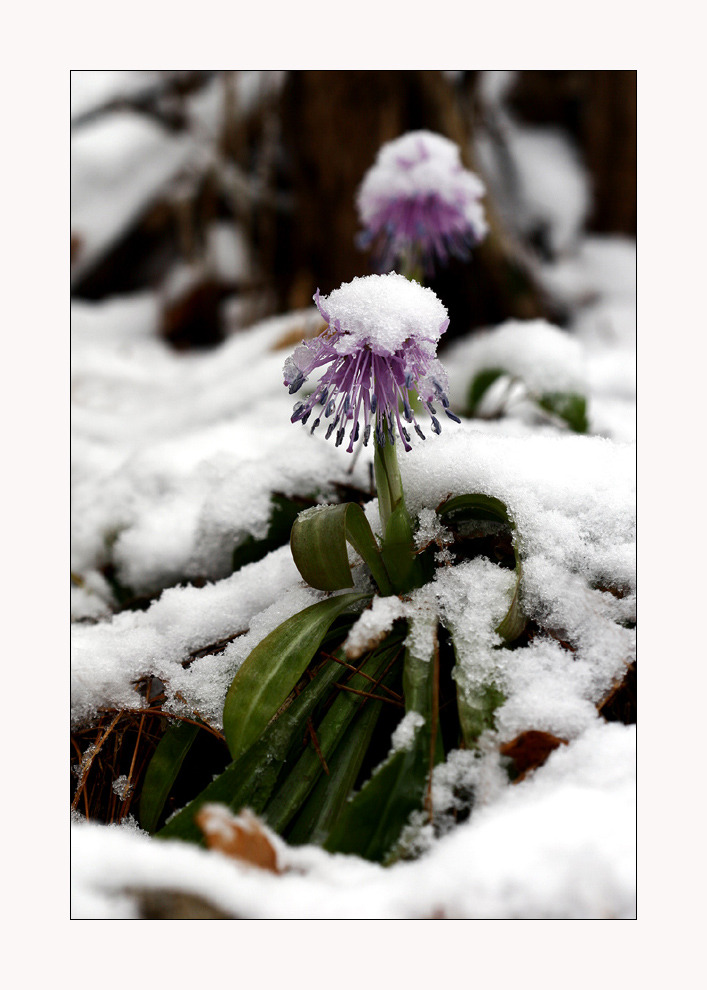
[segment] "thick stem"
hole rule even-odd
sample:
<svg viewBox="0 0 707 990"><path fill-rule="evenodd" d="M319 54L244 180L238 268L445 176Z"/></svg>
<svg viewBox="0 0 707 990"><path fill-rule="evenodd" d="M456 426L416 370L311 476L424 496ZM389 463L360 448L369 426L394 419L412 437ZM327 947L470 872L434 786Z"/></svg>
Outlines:
<svg viewBox="0 0 707 990"><path fill-rule="evenodd" d="M381 448L376 432L374 443L374 468L382 528L384 536L391 516L401 503L404 507L404 495L395 446L387 441ZM387 439L387 427L384 423L383 430Z"/></svg>
<svg viewBox="0 0 707 990"><path fill-rule="evenodd" d="M424 579L421 560L415 554L412 521L406 508L396 449L392 443L379 444L376 435L374 465L383 538L381 548L381 554L395 592L399 594L408 592L422 584ZM384 436L387 436L387 428L384 424Z"/></svg>

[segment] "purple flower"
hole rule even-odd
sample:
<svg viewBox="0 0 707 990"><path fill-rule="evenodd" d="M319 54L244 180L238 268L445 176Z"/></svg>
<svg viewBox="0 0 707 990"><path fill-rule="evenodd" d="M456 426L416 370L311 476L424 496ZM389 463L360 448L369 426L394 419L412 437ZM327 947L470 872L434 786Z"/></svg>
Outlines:
<svg viewBox="0 0 707 990"><path fill-rule="evenodd" d="M414 131L382 146L374 164L366 174L357 194L357 207L364 230L359 236L358 245L365 249L372 247L374 258L380 269L403 268L409 271L421 268L427 276L432 274L435 262L445 265L450 255L467 260L472 249L485 237L488 228L480 200L486 190L478 176L462 167L458 146L440 135L427 131Z"/></svg>
<svg viewBox="0 0 707 990"><path fill-rule="evenodd" d="M447 310L432 290L395 273L357 278L321 299L318 290L313 298L328 327L321 335L298 346L284 366L284 382L291 394L298 391L311 373L320 368L326 368L313 393L295 405L291 421L306 423L317 407L311 431L324 424L326 440L335 433L337 447L343 442L347 429L350 433L347 450L350 454L361 433L366 446L373 428L381 446L399 436L406 451L411 449L407 423L425 440L411 405L410 392L417 393L429 413L433 432L439 433L441 429L434 403L438 403L450 419L461 422L449 409L446 373L436 357L437 343L449 324Z"/></svg>

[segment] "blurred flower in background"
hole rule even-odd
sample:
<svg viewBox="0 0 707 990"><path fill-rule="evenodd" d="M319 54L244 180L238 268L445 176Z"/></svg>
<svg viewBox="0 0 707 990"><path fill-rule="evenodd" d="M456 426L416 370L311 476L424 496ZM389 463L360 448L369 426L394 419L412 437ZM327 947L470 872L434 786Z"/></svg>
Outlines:
<svg viewBox="0 0 707 990"><path fill-rule="evenodd" d="M450 255L465 261L470 257L471 249L483 239L488 230L481 199L486 189L478 176L463 167L458 146L443 136L426 131L414 131L381 147L375 163L366 174L357 195L357 207L364 230L357 240L362 249L371 248L376 267L385 270L396 268L406 274L432 274L436 265L445 265Z"/></svg>

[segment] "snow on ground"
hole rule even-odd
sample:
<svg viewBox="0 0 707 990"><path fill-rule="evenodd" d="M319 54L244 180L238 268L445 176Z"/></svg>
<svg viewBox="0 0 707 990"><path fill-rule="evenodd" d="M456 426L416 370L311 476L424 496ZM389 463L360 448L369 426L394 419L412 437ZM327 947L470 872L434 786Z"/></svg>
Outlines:
<svg viewBox="0 0 707 990"><path fill-rule="evenodd" d="M293 872L277 878L240 868L212 853L163 844L123 827L73 825L76 917L132 917L139 909L133 890L146 887L194 890L230 913L246 917L518 917L629 917L633 910L633 729L602 722L595 709L635 655L634 446L605 436L583 435L510 417L495 421L463 420L401 455L401 469L410 509L420 516L428 538L445 536L430 523L430 511L449 495L480 491L504 499L514 519L524 560L523 605L544 631L527 646L504 653L495 675L506 696L493 731L482 736L478 757L450 760L448 774L475 787L476 803L470 822L427 844L421 859L388 870L312 848L285 850ZM287 353L277 342L316 330L319 318L314 309L260 323L206 354L175 354L156 338L156 300L145 295L73 305L74 521L73 569L82 584L74 590L72 718L81 725L100 707L137 707L142 702L132 683L154 673L166 683L168 711L198 710L217 726L229 681L251 648L285 618L323 596L303 586L286 546L231 575L230 552L247 534L262 538L268 525L271 492L331 498L335 481L369 489L370 450L353 459L290 419L292 401L280 377ZM426 592L449 624L464 632L458 677L478 680L495 661L493 629L511 594L510 573L483 559L440 568ZM570 741L526 781L511 787L499 762L498 745L529 729L550 732ZM593 366L583 365L591 404L600 389L631 402L632 390L595 338ZM155 598L145 611L119 611L103 572L112 563L123 586ZM388 609L377 609L357 631L361 640L392 621ZM236 634L223 653L181 664L189 654ZM573 368L585 343L565 340ZM375 531L379 525L375 499L365 506ZM452 365L457 378L465 376L457 356Z"/></svg>
<svg viewBox="0 0 707 990"><path fill-rule="evenodd" d="M572 315L568 332L541 320L511 321L482 333L455 341L441 354L449 375L449 394L454 407L464 410L472 378L481 370L499 367L522 379L530 392L577 391L588 398L589 432L618 441L634 442L636 434L636 243L624 237L594 236L585 238L574 253L539 268L539 276L553 294L568 306ZM526 403L517 400L508 404L504 432L522 423L531 424L538 419ZM489 388L488 399L503 393L507 379Z"/></svg>

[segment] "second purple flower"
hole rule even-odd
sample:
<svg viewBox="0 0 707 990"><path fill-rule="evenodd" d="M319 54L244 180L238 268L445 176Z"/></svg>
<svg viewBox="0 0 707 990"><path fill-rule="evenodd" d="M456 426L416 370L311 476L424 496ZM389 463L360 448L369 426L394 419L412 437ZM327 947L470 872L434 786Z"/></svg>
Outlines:
<svg viewBox="0 0 707 990"><path fill-rule="evenodd" d="M467 260L471 251L485 236L488 230L481 199L486 189L477 175L463 167L458 146L443 136L427 131L413 131L382 146L374 164L366 174L357 195L357 207L364 230L359 236L359 247L372 249L374 259L381 271L396 268L401 271L432 275L435 264L446 264L450 255Z"/></svg>

